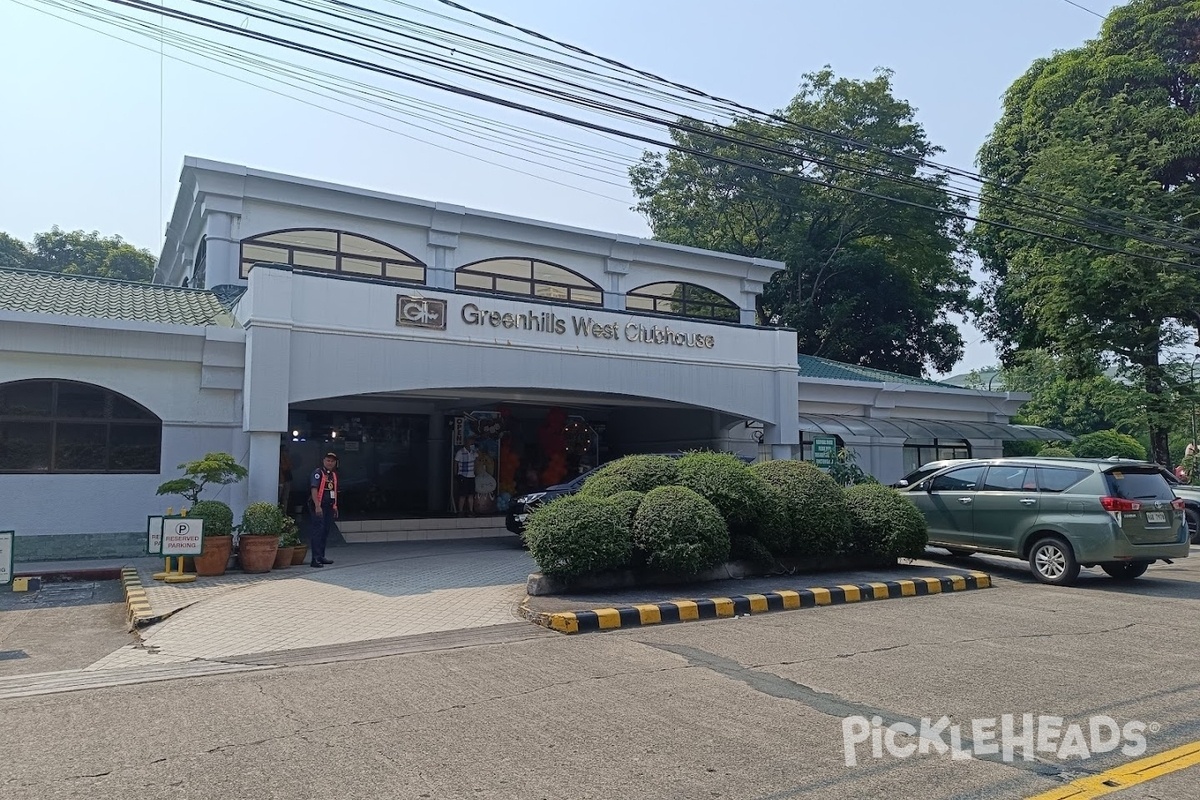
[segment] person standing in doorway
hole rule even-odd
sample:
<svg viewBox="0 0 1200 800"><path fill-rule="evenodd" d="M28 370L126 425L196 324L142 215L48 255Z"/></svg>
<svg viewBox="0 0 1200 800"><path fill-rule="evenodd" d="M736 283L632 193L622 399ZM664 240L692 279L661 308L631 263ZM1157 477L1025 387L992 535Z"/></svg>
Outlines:
<svg viewBox="0 0 1200 800"><path fill-rule="evenodd" d="M473 516L475 512L475 470L478 453L473 437L468 437L456 453L454 457L455 467L455 495L457 502L457 512L460 517L463 513L465 504L469 514Z"/></svg>
<svg viewBox="0 0 1200 800"><path fill-rule="evenodd" d="M325 557L325 547L331 527L338 516L338 478L337 474L338 458L335 453L330 452L324 455L322 466L312 473L310 480L311 501L314 515L310 541L312 559L310 565L316 569L334 562Z"/></svg>

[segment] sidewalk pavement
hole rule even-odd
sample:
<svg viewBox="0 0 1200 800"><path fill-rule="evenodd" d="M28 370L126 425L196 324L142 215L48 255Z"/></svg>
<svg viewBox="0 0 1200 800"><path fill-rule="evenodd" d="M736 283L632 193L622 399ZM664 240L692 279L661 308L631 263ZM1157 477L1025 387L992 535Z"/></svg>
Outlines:
<svg viewBox="0 0 1200 800"><path fill-rule="evenodd" d="M86 671L159 667L187 662L221 662L271 652L304 650L425 634L486 628L527 620L568 632L695 618L695 614L670 614L667 604L707 598L741 598L735 603L720 603L710 617L762 611L779 609L888 597L888 591L852 588L886 582L914 582L889 596L930 593L961 588L965 582L924 580L972 574L966 566L919 560L890 570L787 575L574 595L526 597L526 581L537 566L515 537L503 538L350 544L328 550L335 563L320 570L303 565L262 574L231 573L184 584L164 584L151 577L164 566L161 558L140 558L122 563L134 584L141 583L143 617L155 621L140 629L140 641L120 648L86 667ZM562 627L550 624L549 615L661 604L665 613L649 612L613 615L599 624ZM113 568L119 563L74 562L79 569Z"/></svg>

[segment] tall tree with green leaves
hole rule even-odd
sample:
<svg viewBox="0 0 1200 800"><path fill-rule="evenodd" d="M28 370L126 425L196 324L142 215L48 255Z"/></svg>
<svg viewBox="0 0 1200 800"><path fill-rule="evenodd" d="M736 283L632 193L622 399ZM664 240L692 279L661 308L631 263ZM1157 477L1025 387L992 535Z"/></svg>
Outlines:
<svg viewBox="0 0 1200 800"><path fill-rule="evenodd" d="M1169 439L1174 399L1180 389L1169 359L1172 348L1193 338L1194 312L1200 308L1200 277L1195 270L1197 260L1129 236L1130 230L1200 246L1200 237L1157 223L1197 230L1200 208L1200 0L1135 0L1109 14L1098 40L1038 61L1006 92L1003 115L979 155L980 171L990 181L981 206L982 219L1052 233L1072 241L1060 241L981 223L973 233L987 274L983 328L1010 364L1019 350L1037 345L1069 358L1092 357L1096 364L1112 362L1139 388L1153 459L1170 464ZM1107 231L1087 230L1070 223L1035 218L1015 204L1045 206L1044 197L1064 198L1078 207L1059 212L1087 218ZM1114 210L1154 221L1149 222L1081 208ZM1191 264L1177 268L1142 257L1146 255ZM1094 245L1126 252L1105 252Z"/></svg>
<svg viewBox="0 0 1200 800"><path fill-rule="evenodd" d="M102 237L98 232L87 233L80 231L66 232L55 226L50 231L36 234L30 246L6 233L0 233L0 267L20 268L133 281L150 282L157 260L149 251L137 248L117 236Z"/></svg>
<svg viewBox="0 0 1200 800"><path fill-rule="evenodd" d="M928 140L911 105L892 96L891 73L881 69L871 80L838 79L829 69L805 76L795 99L776 115L788 122L738 119L732 132L691 120L680 120L686 130L672 132L673 142L689 151L647 152L631 172L632 185L657 240L786 262L787 270L774 276L759 298L759 323L795 328L800 352L912 375L948 370L961 356L964 342L947 313L968 310L971 280L962 248L961 202L947 194L945 175L919 167L919 160L942 152ZM886 152L865 151L845 140L868 142ZM873 195L899 196L913 205L899 205ZM844 138L838 143L814 132L814 128ZM834 160L854 169L830 165Z"/></svg>

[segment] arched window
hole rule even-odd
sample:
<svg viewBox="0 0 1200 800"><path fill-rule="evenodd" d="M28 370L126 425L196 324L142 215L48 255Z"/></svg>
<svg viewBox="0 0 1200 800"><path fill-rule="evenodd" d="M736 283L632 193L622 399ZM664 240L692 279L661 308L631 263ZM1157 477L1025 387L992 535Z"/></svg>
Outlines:
<svg viewBox="0 0 1200 800"><path fill-rule="evenodd" d="M527 258L497 258L477 262L458 268L455 275L455 288L479 290L509 295L528 296L579 304L599 306L603 304L603 291L599 285L568 269L548 262Z"/></svg>
<svg viewBox="0 0 1200 800"><path fill-rule="evenodd" d="M162 421L142 406L115 392L93 385L63 380L29 380L0 384L0 473L160 473Z"/></svg>
<svg viewBox="0 0 1200 800"><path fill-rule="evenodd" d="M625 307L629 310L640 310L689 318L740 321L740 311L737 305L717 292L691 283L661 282L642 286L627 292Z"/></svg>
<svg viewBox="0 0 1200 800"><path fill-rule="evenodd" d="M312 229L293 229L264 234L241 240L241 276L245 278L254 264L260 262L287 264L297 268L379 278L408 283L425 283L425 264L407 253L380 241L356 234L334 230Z"/></svg>

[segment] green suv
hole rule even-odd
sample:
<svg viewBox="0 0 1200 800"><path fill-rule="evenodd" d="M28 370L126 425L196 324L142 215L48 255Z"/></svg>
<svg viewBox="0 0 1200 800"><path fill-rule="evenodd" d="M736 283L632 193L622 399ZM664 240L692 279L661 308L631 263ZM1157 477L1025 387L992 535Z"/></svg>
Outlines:
<svg viewBox="0 0 1200 800"><path fill-rule="evenodd" d="M1187 557L1190 548L1183 501L1176 497L1159 467L1152 464L1085 459L1001 458L948 467L907 488L904 493L923 513L929 526L929 543L957 555L984 553L1027 559L1036 579L1048 584L1069 585L1076 580L1081 567L1099 566L1113 578L1130 579L1140 576L1153 561Z"/></svg>

